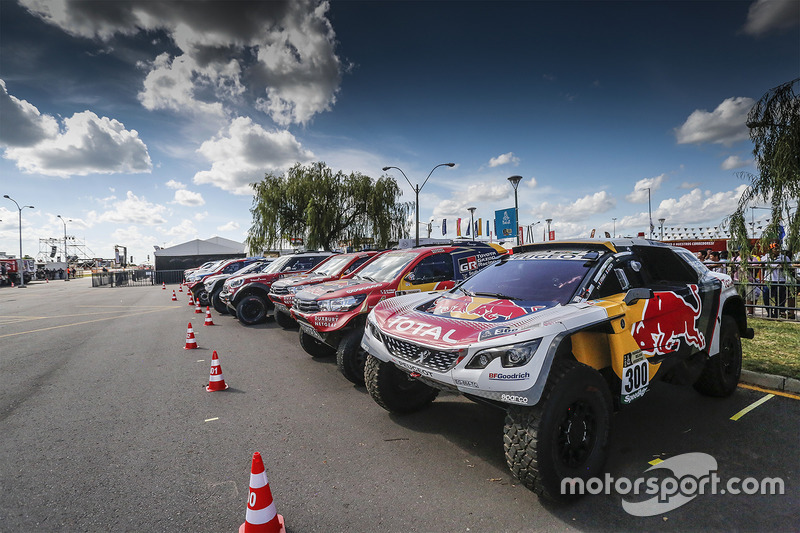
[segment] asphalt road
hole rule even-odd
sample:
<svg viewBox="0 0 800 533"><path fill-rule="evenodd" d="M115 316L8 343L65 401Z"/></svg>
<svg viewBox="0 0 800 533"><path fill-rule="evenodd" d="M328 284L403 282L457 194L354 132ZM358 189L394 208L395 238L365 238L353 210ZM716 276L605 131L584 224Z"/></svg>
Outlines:
<svg viewBox="0 0 800 533"><path fill-rule="evenodd" d="M314 360L299 348L296 331L285 331L273 323L248 328L211 310L216 326L203 327L203 314L194 314L182 293L179 302L170 302L171 291L155 287L91 288L88 280L32 284L24 289L0 288L0 532L59 531L236 531L244 520L252 453L261 452L278 511L285 517L288 532L471 532L566 530L605 531L675 531L698 530L797 531L800 527L800 401L776 395L735 421L730 417L764 397L766 393L741 388L729 399L704 398L689 388L659 384L644 399L614 416L607 471L616 478L641 476L651 461L699 451L715 457L720 477L782 477L785 495L701 495L677 509L650 517L635 517L622 510L620 494L589 496L567 506L545 503L515 481L505 465L502 446L503 412L451 395L441 395L428 410L404 417L390 415L337 373L334 360ZM219 353L227 392L206 393L212 350ZM187 323L192 321L199 350L184 350Z"/></svg>

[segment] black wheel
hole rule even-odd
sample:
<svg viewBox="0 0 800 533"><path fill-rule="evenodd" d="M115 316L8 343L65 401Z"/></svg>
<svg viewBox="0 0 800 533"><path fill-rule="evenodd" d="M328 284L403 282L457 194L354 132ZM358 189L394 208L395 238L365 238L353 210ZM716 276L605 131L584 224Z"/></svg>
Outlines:
<svg viewBox="0 0 800 533"><path fill-rule="evenodd" d="M368 354L364 372L366 388L370 395L376 403L388 411L400 414L411 413L422 409L430 404L439 395L439 390L429 386L421 381L414 379L391 363L382 361Z"/></svg>
<svg viewBox="0 0 800 533"><path fill-rule="evenodd" d="M539 495L554 500L566 500L580 496L562 492L561 481L565 478L580 478L584 481L601 473L606 460L612 405L611 395L603 378L596 370L570 359L561 359L554 362L542 397L537 405L532 407L509 406L505 420L504 443L506 461L513 474L527 487Z"/></svg>
<svg viewBox="0 0 800 533"><path fill-rule="evenodd" d="M244 296L237 306L236 313L238 319L245 325L253 325L265 321L267 313L267 305L261 297L254 295Z"/></svg>
<svg viewBox="0 0 800 533"><path fill-rule="evenodd" d="M719 353L707 359L704 370L693 386L697 391L705 395L717 397L726 397L733 393L736 388L740 378L742 361L742 351L740 335L736 322L732 316L723 315L721 324L720 347Z"/></svg>
<svg viewBox="0 0 800 533"><path fill-rule="evenodd" d="M336 351L331 347L306 333L301 329L299 332L299 341L302 348L310 355L315 358L328 357L335 355Z"/></svg>
<svg viewBox="0 0 800 533"><path fill-rule="evenodd" d="M212 292L211 299L211 303L215 310L221 314L228 314L228 308L226 304L221 300L220 296L221 292L221 288Z"/></svg>
<svg viewBox="0 0 800 533"><path fill-rule="evenodd" d="M337 359L337 365L341 373L350 381L358 385L365 385L364 372L367 353L359 346L364 333L363 328L356 328L346 333L342 338L336 351Z"/></svg>
<svg viewBox="0 0 800 533"><path fill-rule="evenodd" d="M195 296L195 300L199 303L201 307L205 307L210 305L210 301L208 292L207 292L204 287L192 292Z"/></svg>
<svg viewBox="0 0 800 533"><path fill-rule="evenodd" d="M286 312L280 311L276 308L274 312L274 319L278 325L285 329L296 329L298 326L297 322Z"/></svg>

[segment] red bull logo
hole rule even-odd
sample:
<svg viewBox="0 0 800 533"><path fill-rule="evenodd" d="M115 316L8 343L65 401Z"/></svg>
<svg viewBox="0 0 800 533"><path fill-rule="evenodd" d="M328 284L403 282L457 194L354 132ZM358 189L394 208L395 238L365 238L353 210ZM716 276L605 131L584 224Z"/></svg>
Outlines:
<svg viewBox="0 0 800 533"><path fill-rule="evenodd" d="M643 353L650 355L663 355L677 351L681 346L682 342L699 350L705 349L706 344L705 337L697 328L697 322L701 314L701 299L696 285L689 285L695 303L689 302L674 292L655 292L654 297L645 302L641 320L633 325L632 334Z"/></svg>
<svg viewBox="0 0 800 533"><path fill-rule="evenodd" d="M526 315L536 310L520 306L509 300L465 296L457 299L443 298L437 301L433 310L434 315L448 315L453 318L472 320L481 319L485 321L512 320Z"/></svg>

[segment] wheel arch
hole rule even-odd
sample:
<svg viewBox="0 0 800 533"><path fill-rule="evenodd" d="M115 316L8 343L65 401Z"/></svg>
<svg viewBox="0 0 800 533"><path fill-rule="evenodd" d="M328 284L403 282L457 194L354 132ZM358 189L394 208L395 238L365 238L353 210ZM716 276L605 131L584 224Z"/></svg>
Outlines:
<svg viewBox="0 0 800 533"><path fill-rule="evenodd" d="M742 338L752 339L754 335L753 329L747 326L747 317L745 304L741 297L737 295L729 298L723 303L722 316L727 315L732 317L736 322L739 333Z"/></svg>

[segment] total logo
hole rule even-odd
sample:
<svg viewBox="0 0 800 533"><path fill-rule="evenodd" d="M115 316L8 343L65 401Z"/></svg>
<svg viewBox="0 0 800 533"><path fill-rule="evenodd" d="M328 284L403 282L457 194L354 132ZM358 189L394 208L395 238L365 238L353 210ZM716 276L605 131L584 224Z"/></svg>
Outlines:
<svg viewBox="0 0 800 533"><path fill-rule="evenodd" d="M491 380L502 381L521 381L526 380L530 378L530 372L522 372L520 373L489 373L487 377Z"/></svg>
<svg viewBox="0 0 800 533"><path fill-rule="evenodd" d="M417 337L430 337L435 340L439 340L454 345L457 341L449 336L456 332L454 328L443 333L442 327L415 321L404 316L390 318L387 322L387 327L399 332L406 332Z"/></svg>

